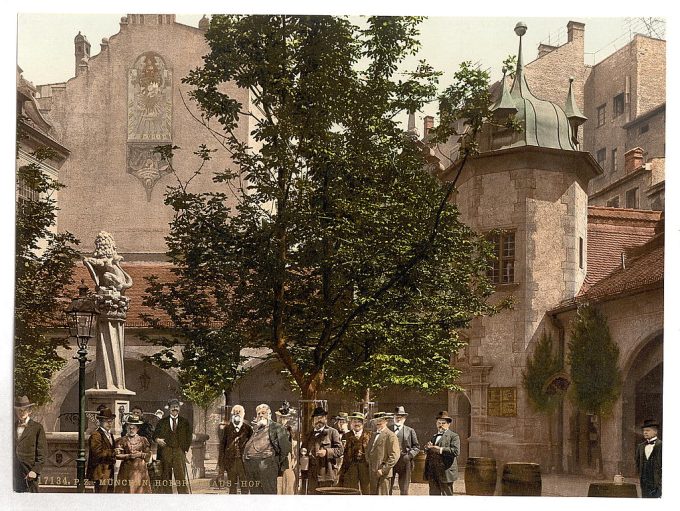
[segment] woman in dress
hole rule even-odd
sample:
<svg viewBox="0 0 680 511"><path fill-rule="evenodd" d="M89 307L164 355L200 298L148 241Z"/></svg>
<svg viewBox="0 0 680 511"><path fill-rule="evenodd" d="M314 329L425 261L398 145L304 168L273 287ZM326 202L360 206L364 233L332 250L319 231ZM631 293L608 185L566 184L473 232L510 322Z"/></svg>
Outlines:
<svg viewBox="0 0 680 511"><path fill-rule="evenodd" d="M151 485L147 467L147 462L150 456L150 443L145 437L138 435L139 426L143 424L141 418L131 415L127 421L127 435L117 440L115 444L116 450L116 459L122 460L115 484L115 493L151 493Z"/></svg>

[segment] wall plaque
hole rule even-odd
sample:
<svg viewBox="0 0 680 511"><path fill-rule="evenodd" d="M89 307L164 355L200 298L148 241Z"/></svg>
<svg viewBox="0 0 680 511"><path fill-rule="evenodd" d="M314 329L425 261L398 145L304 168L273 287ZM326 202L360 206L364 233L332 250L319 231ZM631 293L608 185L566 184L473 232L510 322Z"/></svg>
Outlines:
<svg viewBox="0 0 680 511"><path fill-rule="evenodd" d="M507 417L513 417L517 415L517 391L516 387L488 387L487 404L488 416Z"/></svg>

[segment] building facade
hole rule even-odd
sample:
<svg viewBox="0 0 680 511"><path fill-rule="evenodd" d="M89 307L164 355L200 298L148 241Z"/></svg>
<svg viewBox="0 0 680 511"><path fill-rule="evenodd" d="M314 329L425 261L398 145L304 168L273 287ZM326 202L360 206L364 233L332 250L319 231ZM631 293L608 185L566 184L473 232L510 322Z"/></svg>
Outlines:
<svg viewBox="0 0 680 511"><path fill-rule="evenodd" d="M498 285L494 300L513 297L514 307L491 318L477 319L465 334L470 344L452 358L462 370L463 392L442 392L434 397L393 389L378 398L381 410L402 405L410 412L409 423L423 440L431 434L437 411L449 409L462 440L461 466L469 456L491 456L499 461L535 461L550 470L592 471L587 417L566 401L556 416L549 419L534 412L521 385L522 373L539 337L548 331L557 340L563 357L576 305L585 301L601 304L621 350L626 386L613 416L596 424L602 431L605 470L612 473L631 470L626 457L635 440L634 426L645 413L659 414L663 305L663 221L661 212L636 209L663 209L665 88L655 77L651 85L645 81L660 70L651 61L665 58L665 42L637 35L628 46L594 67L584 66L584 24L570 21L568 43L558 47L541 45L538 59L524 66L521 50L514 85L502 84L526 125L522 135L489 130L483 134L482 153L462 170L457 201L463 220L480 232L494 231L499 258L490 275ZM100 52L92 57L86 37L80 33L74 40L76 76L64 83L36 87L38 109L53 128L56 139L71 151L59 174L66 186L60 197L59 229L71 231L82 241L83 252L90 253L98 230L111 231L133 281L125 350L128 388L137 393L131 402L153 412L179 393L177 374L150 365L142 359L156 350L143 337L161 335L173 325L160 316L157 329L150 329L143 319L144 276L171 278L164 239L172 211L162 203L165 186L189 179L199 164L192 152L210 136L180 79L197 66L208 49L204 39L205 21L197 28L176 23L173 15L131 14L121 19L120 32L101 42ZM261 401L276 406L284 399L296 404L298 398L273 360L255 365L228 398L230 404L242 403L250 414ZM66 367L55 376L53 402L41 411L47 432L76 431L67 414L77 409L77 364L65 349ZM209 434L208 454L216 456L217 426L224 413L219 402L206 410L186 404L197 430ZM211 172L232 163L222 153L191 183L194 191L215 190ZM350 396L326 395L332 412L351 411L357 404ZM626 208L626 193L639 188L634 210L606 207L617 193L621 198L617 208ZM432 152L429 159L442 168L441 179L449 179L458 170ZM170 162L160 157L153 149L166 143L181 147ZM600 145L620 163L620 168L597 159ZM610 111L621 90L624 94L623 112L612 118ZM229 92L248 105L248 95L234 86ZM599 104L606 103L605 123L597 127ZM237 128L245 141L250 135L246 120ZM619 282L636 270L632 288ZM84 268L79 267L78 278L88 278ZM55 468L71 462L53 459ZM434 120L426 118L425 137Z"/></svg>

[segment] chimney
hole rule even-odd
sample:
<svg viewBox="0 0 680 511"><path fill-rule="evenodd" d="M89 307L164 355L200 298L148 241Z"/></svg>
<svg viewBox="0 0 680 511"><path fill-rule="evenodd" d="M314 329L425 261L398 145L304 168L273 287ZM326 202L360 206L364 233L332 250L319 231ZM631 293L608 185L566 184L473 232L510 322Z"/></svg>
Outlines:
<svg viewBox="0 0 680 511"><path fill-rule="evenodd" d="M571 21L567 23L568 39L568 43L576 40L583 41L584 37L585 28L585 24L579 22Z"/></svg>
<svg viewBox="0 0 680 511"><path fill-rule="evenodd" d="M90 50L91 46L86 37L79 31L78 35L74 38L75 56L75 73L78 77L80 67L83 61L83 59L88 60L90 56Z"/></svg>
<svg viewBox="0 0 680 511"><path fill-rule="evenodd" d="M642 148L637 147L626 152L624 156L624 167L626 175L631 172L642 166L644 159L644 152Z"/></svg>
<svg viewBox="0 0 680 511"><path fill-rule="evenodd" d="M428 136L429 132L434 126L434 117L432 116L425 116L424 119L424 124L423 135L424 137Z"/></svg>

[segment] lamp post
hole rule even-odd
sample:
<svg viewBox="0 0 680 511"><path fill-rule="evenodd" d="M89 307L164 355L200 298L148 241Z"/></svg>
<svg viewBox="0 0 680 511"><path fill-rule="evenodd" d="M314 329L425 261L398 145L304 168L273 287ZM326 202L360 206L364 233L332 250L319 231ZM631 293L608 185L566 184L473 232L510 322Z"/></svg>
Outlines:
<svg viewBox="0 0 680 511"><path fill-rule="evenodd" d="M93 337L92 330L95 318L98 314L93 297L88 294L89 290L82 279L79 288L79 295L73 299L66 311L69 335L76 338L78 348L77 355L72 358L79 360L79 421L78 444L78 455L76 459L77 473L77 492L85 492L85 425L86 421L85 410L85 365L88 353L87 349L89 340Z"/></svg>

